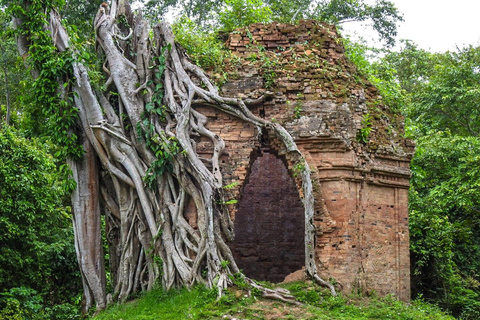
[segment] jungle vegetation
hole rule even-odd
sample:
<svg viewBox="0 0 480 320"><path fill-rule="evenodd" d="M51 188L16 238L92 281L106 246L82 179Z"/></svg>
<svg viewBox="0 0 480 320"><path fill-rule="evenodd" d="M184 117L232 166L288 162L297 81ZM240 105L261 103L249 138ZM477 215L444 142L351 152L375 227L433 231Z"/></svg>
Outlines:
<svg viewBox="0 0 480 320"><path fill-rule="evenodd" d="M480 48L472 46L445 53L430 53L405 40L399 50L391 49L402 16L390 1L380 0L373 6L362 0L305 0L146 1L142 4L145 15L137 18L127 1L104 3L56 0L2 0L1 20L0 175L0 319L75 319L93 307L97 311L102 311L110 300L122 302L142 291L150 290L160 283L164 289L203 284L221 296L239 270L224 239L232 237L232 224L226 210L218 158L224 146L223 140L205 128L205 116L191 108L193 101L200 99L259 128L274 132L299 164L305 162L294 141L280 124L256 117L247 110L246 102L223 96L201 68L213 68L228 55L217 35L254 22L294 21L313 18L340 25L351 20L370 21L385 45L385 50L371 50L363 45L346 41L349 57L369 80L378 87L390 107L406 117L407 136L417 142L410 193L410 223L412 266L412 287L415 298L421 298L462 319L477 319L480 315L480 260L478 148L480 127L478 105L480 98ZM192 132L210 140L216 151L206 164L198 156L189 136ZM193 199L197 210L200 233L196 232L182 217L186 199ZM306 218L312 214L310 169L304 164L302 174ZM299 299L241 276L241 281L264 293L286 300ZM333 285L316 274L315 262L306 272L334 295ZM173 7L179 16L171 28L163 19ZM310 244L312 231L307 229L306 242ZM186 49L189 57L177 46L176 41Z"/></svg>

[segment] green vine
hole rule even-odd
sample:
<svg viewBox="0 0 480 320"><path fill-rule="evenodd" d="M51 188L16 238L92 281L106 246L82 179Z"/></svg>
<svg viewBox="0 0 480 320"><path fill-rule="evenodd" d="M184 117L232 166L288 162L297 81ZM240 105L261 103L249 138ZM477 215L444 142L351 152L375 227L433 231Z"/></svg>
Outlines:
<svg viewBox="0 0 480 320"><path fill-rule="evenodd" d="M62 160L68 156L79 158L84 153L73 130L75 126L78 115L73 103L73 96L69 93L70 83L72 78L72 64L74 60L71 51L59 52L53 44L50 34L44 27L49 24L47 15L52 9L62 7L65 1L47 1L35 0L30 2L22 1L11 2L6 12L11 15L22 19L22 23L15 31L17 35L25 37L29 43L29 51L25 61L36 76L23 99L26 113L31 115L25 117L26 127L31 128L29 134L42 136L51 140L57 146L56 157Z"/></svg>
<svg viewBox="0 0 480 320"><path fill-rule="evenodd" d="M154 154L156 159L147 170L144 180L148 187L152 189L156 186L157 180L167 170L171 170L171 165L174 156L182 150L176 138L172 137L167 137L164 133L158 134L155 129L154 125L151 121L152 117L158 116L162 122L166 121L166 108L163 104L164 88L162 81L163 74L166 67L166 62L165 53L171 49L170 44L162 49L159 56L154 58L155 65L154 76L154 80L150 80L147 84L153 87L154 91L151 100L145 106L145 111L142 116L142 121L137 124L137 133L139 138L145 141L146 145Z"/></svg>

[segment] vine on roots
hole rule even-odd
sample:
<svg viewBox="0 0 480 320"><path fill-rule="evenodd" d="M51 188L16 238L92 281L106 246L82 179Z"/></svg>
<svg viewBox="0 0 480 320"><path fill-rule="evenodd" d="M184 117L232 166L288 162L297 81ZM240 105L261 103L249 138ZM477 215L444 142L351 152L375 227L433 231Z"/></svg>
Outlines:
<svg viewBox="0 0 480 320"><path fill-rule="evenodd" d="M164 173L167 170L171 171L173 158L182 150L175 137L167 137L164 132L157 132L155 126L155 119L158 119L162 124L167 121L166 117L167 109L163 103L164 95L163 76L166 66L166 55L171 49L171 45L169 44L160 50L160 55L152 60L157 63L153 67L154 80L149 80L146 84L154 89L150 100L145 105L145 111L142 115L142 121L137 124L137 134L140 140L145 141L147 147L152 151L156 158L146 172L144 179L145 182L150 189L157 187L157 181Z"/></svg>
<svg viewBox="0 0 480 320"><path fill-rule="evenodd" d="M98 44L105 56L103 66L107 79L104 87L117 95L105 94L93 89L87 68L81 61L71 58L64 66L72 71L51 72L53 65L46 60L36 66L41 71L37 79L48 79L48 90L41 92L43 98L53 97L41 111L55 119L54 103L58 102L57 88L71 89L64 97L72 97L79 117L77 123L84 152L73 152L74 147L68 147L69 162L78 185L72 195L73 218L76 250L82 276L87 309L95 302L98 311L107 305L106 281L101 243L102 223L100 208L104 208L105 229L108 233L113 298L123 301L135 291L151 289L159 279L166 290L179 285L190 287L198 282L218 290L219 296L223 295L225 287L232 284L231 275L236 274L255 292L260 292L263 296L293 302L294 298L284 291L265 288L240 273L227 241L234 238L233 224L222 197L224 189L220 161L225 149L225 143L218 134L208 129L206 116L193 107L198 104L210 106L255 126L260 134L267 129L274 134L298 165L298 174L302 181L305 213L306 272L318 282L328 287L335 294L333 286L318 276L315 261L314 240L316 231L313 223L314 201L309 166L290 134L280 125L256 116L247 107L247 103L256 104L263 102L266 96L250 101L220 96L218 90L199 67L191 63L185 53L175 44L170 25L163 23L154 28L152 38L148 23L139 16L134 16L128 2L112 0L111 5L103 2L94 20ZM59 16L52 9L50 16L50 29L59 53L49 48L44 57L76 56L75 49L68 49L68 35L61 25ZM209 155L198 155L196 143L197 138L208 141L212 147ZM63 126L60 133L69 139L71 127ZM73 126L73 116L67 124ZM124 23L119 26L119 16ZM163 48L158 55L156 48ZM63 111L62 116L71 114Z"/></svg>

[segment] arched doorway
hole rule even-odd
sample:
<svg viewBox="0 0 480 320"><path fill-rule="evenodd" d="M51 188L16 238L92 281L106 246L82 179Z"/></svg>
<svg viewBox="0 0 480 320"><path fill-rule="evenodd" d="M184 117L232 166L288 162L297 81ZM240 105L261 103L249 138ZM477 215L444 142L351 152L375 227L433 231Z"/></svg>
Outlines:
<svg viewBox="0 0 480 320"><path fill-rule="evenodd" d="M232 251L240 269L242 269L246 276L259 280L265 280L273 282L280 282L289 274L302 268L305 260L304 229L304 210L294 181L283 162L274 154L264 149L253 162L250 172L245 184L235 217L235 239L231 245Z"/></svg>

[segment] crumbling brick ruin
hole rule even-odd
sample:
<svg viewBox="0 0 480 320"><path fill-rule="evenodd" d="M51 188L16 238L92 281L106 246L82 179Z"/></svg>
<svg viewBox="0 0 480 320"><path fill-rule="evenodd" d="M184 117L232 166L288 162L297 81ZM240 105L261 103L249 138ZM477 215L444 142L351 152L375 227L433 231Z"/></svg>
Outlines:
<svg viewBox="0 0 480 320"><path fill-rule="evenodd" d="M275 23L267 25L255 24L246 29L231 33L226 44L235 57L226 61L225 71L229 79L222 87L223 95L255 100L266 93L270 97L250 109L254 114L282 124L294 138L313 171L316 206L315 224L317 228L316 251L319 274L325 279L334 279L339 289L349 292L356 290L375 291L382 295L391 293L403 300L410 299L410 281L408 215L409 164L414 150L413 143L403 137L403 118L384 105L376 88L363 78L345 56L343 44L334 27L316 21L303 21L297 26ZM238 203L229 205L236 229L236 239L231 246L241 269L249 276L262 280L280 281L288 274L304 267L304 218L301 201L301 193L295 167L272 132L267 132L260 136L254 126L207 106L197 106L210 118L209 129L219 134L226 141L226 154L222 157L224 182L234 187L227 190L230 199L237 199ZM198 152L210 153L211 145L201 140L196 142Z"/></svg>

